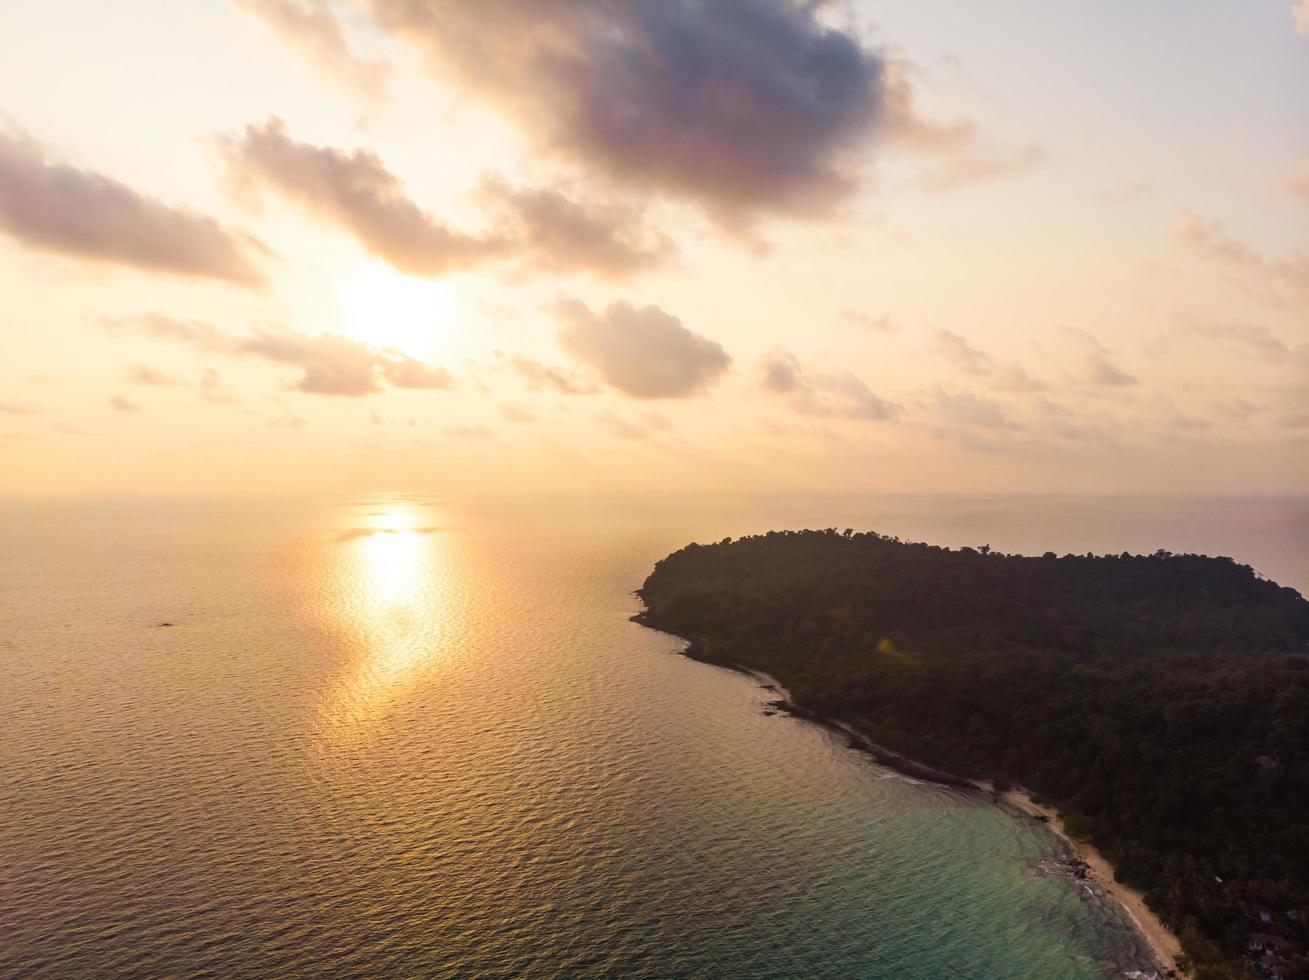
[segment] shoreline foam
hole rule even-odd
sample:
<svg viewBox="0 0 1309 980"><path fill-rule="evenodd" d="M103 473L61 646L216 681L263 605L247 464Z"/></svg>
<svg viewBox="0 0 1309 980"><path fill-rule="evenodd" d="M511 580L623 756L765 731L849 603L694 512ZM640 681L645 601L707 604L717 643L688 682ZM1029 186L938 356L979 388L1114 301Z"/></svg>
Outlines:
<svg viewBox="0 0 1309 980"><path fill-rule="evenodd" d="M1136 929L1144 938L1162 968L1171 971L1179 977L1187 977L1191 974L1177 966L1177 958L1183 954L1180 940L1147 905L1141 892L1117 880L1111 863L1091 844L1070 834L1056 808L1036 801L1028 790L1019 788L996 794L1002 804L1035 818L1041 819L1051 831L1065 842L1075 855L1089 867L1091 880L1121 906Z"/></svg>

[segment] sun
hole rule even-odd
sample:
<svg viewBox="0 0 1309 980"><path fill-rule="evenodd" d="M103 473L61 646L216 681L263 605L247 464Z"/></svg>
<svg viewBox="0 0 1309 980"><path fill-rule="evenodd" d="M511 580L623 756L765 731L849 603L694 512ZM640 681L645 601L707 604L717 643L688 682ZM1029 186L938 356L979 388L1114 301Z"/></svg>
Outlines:
<svg viewBox="0 0 1309 980"><path fill-rule="evenodd" d="M456 313L454 286L450 282L427 280L405 275L380 262L367 262L354 276L339 284L338 295L344 333L356 340L379 347L396 349L421 360L432 361L447 352Z"/></svg>

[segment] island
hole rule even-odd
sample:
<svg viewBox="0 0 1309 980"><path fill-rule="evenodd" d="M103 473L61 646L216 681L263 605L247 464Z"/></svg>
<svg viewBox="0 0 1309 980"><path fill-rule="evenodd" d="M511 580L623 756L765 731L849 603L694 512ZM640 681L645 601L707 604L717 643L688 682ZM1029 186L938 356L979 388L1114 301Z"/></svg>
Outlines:
<svg viewBox="0 0 1309 980"><path fill-rule="evenodd" d="M684 548L659 561L638 592L646 608L635 621L688 640L687 655L709 663L767 673L785 692L772 707L840 729L854 745L920 777L984 790L1066 834L1082 851L1070 864L1078 874L1101 871L1158 952L1177 956L1176 969L1203 978L1309 975L1309 601L1229 558L1187 554L1026 556L1001 554L987 547L952 549L870 533L828 530L776 532Z"/></svg>

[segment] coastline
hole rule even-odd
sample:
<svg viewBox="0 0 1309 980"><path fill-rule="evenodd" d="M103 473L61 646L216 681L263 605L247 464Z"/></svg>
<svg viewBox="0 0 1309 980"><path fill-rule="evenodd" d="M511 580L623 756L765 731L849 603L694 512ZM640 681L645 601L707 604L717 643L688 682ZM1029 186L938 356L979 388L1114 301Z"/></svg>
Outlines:
<svg viewBox="0 0 1309 980"><path fill-rule="evenodd" d="M1191 978L1193 973L1179 967L1177 957L1184 955L1180 940L1147 905L1141 893L1116 879L1112 864L1092 845L1071 835L1055 807L1035 802L1029 791L1020 787L997 793L984 783L942 771L918 762L877 744L845 722L822 715L793 702L788 691L771 675L738 663L713 659L703 639L685 636L659 622L645 609L630 617L633 623L683 639L688 644L679 654L697 662L745 674L759 680L763 688L779 694L778 699L767 703L770 708L846 736L850 748L870 754L879 764L913 778L987 796L1018 818L1020 814L1044 823L1088 868L1087 877L1123 909L1136 931L1144 940L1157 962L1161 977Z"/></svg>
<svg viewBox="0 0 1309 980"><path fill-rule="evenodd" d="M1177 957L1183 955L1180 940L1147 905L1141 892L1115 879L1113 865L1091 844L1070 834L1056 809L1051 806L1036 802L1027 789L1017 788L996 795L1000 803L1043 822L1089 867L1088 878L1122 907L1138 932L1144 937L1162 968L1172 971L1177 977L1190 977L1192 973L1177 966Z"/></svg>

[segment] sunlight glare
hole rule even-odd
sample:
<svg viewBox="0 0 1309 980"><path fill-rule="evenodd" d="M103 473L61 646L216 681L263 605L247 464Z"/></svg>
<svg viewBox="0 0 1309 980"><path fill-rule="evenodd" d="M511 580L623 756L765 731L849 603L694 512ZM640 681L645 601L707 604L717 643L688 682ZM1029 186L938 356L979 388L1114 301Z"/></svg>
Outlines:
<svg viewBox="0 0 1309 980"><path fill-rule="evenodd" d="M442 639L452 615L446 536L436 527L424 524L417 509L400 503L368 517L367 525L350 531L340 545L342 561L330 565L328 620L334 633L348 640L357 652L353 662L328 693L321 707L325 735L334 742L362 737L392 706L444 660Z"/></svg>
<svg viewBox="0 0 1309 980"><path fill-rule="evenodd" d="M361 267L357 274L340 285L338 291L344 332L354 340L384 348L393 348L420 360L431 361L444 353L455 318L455 297L453 284L447 281L431 281L402 274L384 263L370 261Z"/></svg>

